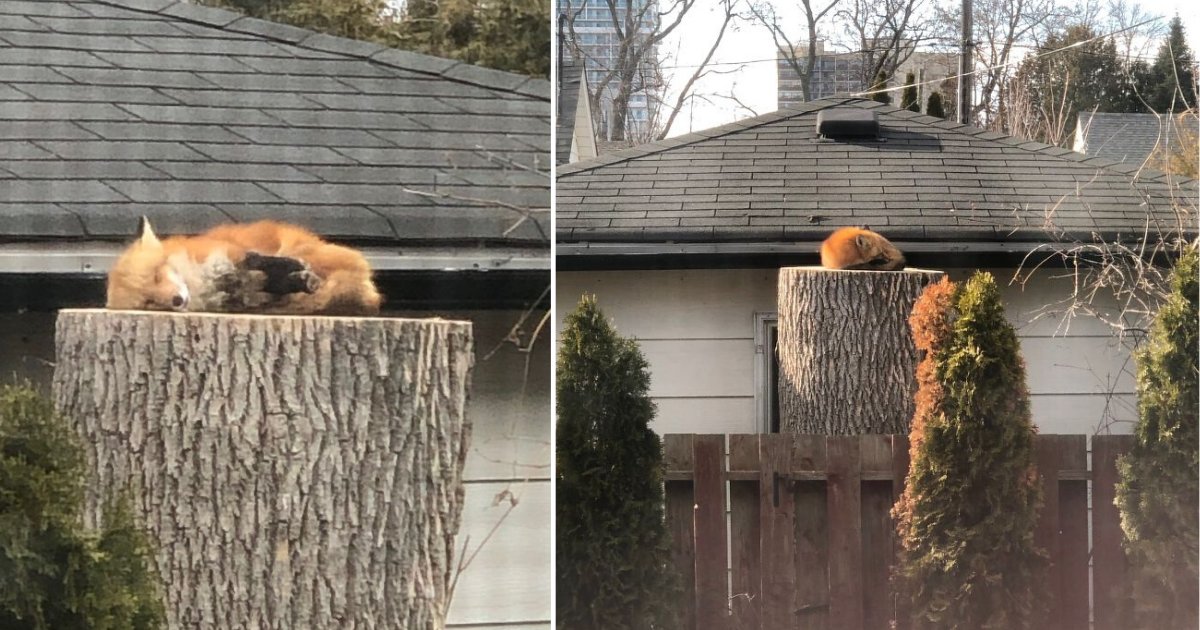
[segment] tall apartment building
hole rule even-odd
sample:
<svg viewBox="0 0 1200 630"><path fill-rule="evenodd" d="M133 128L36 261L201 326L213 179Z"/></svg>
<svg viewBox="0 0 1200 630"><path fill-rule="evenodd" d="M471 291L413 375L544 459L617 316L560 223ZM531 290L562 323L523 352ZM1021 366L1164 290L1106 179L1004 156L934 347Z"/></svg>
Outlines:
<svg viewBox="0 0 1200 630"><path fill-rule="evenodd" d="M873 78L863 78L864 57L862 53L825 52L824 42L818 42L816 48L817 59L811 79L811 97L814 99L866 91ZM952 54L917 51L898 67L889 87L897 87L902 83L908 72L912 72L920 82L942 79L953 75L956 61ZM791 107L804 102L801 80L781 50L777 52L777 107L782 108ZM918 86L919 98L923 108L929 94L937 88L937 84ZM797 60L803 67L807 54L807 42L796 47ZM899 104L900 92L894 92L893 103Z"/></svg>
<svg viewBox="0 0 1200 630"><path fill-rule="evenodd" d="M605 75L614 64L619 44L609 8L605 0L556 0L559 14L575 15L573 31L585 59L588 83L593 87L600 86ZM644 137L654 121L654 103L645 87L635 83L635 90L630 99L627 116L625 137ZM610 124L612 117L612 101L616 91L615 82L610 82L601 93L599 111L593 112L597 123L597 137L602 140L610 140L613 136ZM623 23L626 10L640 11L648 4L655 5L657 0L626 0L617 3L618 19ZM638 78L639 83L644 78L649 85L658 80L655 64L648 62ZM653 30L653 24L645 24L640 30L643 35L649 35ZM645 15L652 17L658 13L652 5ZM655 58L657 52L653 50L649 57ZM565 38L572 37L569 31L564 33Z"/></svg>

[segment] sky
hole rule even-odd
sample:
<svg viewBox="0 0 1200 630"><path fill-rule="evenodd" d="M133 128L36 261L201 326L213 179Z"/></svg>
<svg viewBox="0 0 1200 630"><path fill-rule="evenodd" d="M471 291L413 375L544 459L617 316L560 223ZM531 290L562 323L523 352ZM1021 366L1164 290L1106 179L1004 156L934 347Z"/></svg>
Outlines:
<svg viewBox="0 0 1200 630"><path fill-rule="evenodd" d="M710 102L696 101L693 107L681 111L669 135L679 135L712 127L755 115L776 111L775 49L772 38L765 28L754 23L744 22L736 30L728 32L713 60L722 74L705 77L698 82L696 92L708 95L736 95L740 105L726 97L708 97ZM685 82L708 51L708 46L719 30L722 15L717 0L698 0L697 5L659 50L671 55L667 64L675 74L672 80L676 93L668 93L668 102L675 102L678 86ZM1189 45L1194 53L1200 52L1200 6L1193 0L1141 0L1140 4L1146 13L1164 15L1166 20L1178 13L1182 20ZM777 7L799 6L799 0L775 0ZM802 14L795 10L795 25L802 25ZM1146 54L1153 56L1157 49L1156 42ZM816 7L826 6L821 0L815 0Z"/></svg>

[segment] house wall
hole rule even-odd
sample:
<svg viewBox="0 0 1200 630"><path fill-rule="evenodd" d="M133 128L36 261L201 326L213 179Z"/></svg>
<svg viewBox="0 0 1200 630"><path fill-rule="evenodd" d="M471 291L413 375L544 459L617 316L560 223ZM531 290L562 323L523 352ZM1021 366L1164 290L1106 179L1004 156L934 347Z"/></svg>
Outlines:
<svg viewBox="0 0 1200 630"><path fill-rule="evenodd" d="M698 270L562 272L557 274L557 316L560 322L584 292L597 294L599 305L622 334L637 337L652 370L651 394L659 408L653 427L660 433L745 433L758 431L755 400L755 313L775 311L777 272L773 269ZM1129 433L1135 416L1133 370L1129 355L1099 321L1076 317L1064 332L1060 315L1037 316L1042 307L1069 296L1070 282L1041 271L1022 287L1006 285L1013 276L1012 269L992 269L1001 286L1007 314L1017 330L1026 362L1034 419L1042 433L1090 434L1099 431ZM973 269L949 269L952 280L966 279Z"/></svg>
<svg viewBox="0 0 1200 630"><path fill-rule="evenodd" d="M397 313L403 316L437 315L449 319L466 319L473 322L476 356L468 413L473 425L472 443L466 467L465 509L457 549L467 540L469 553L481 550L459 578L448 621L451 629L481 628L515 630L550 629L550 593L552 557L550 469L550 342L543 338L530 355L529 381L524 383L525 355L506 343L490 358L484 358L506 335L522 313L514 311L445 311L436 313ZM54 313L0 313L0 381L11 382L13 376L27 378L48 391L52 376ZM508 503L494 499L505 492L518 498L517 506L505 517ZM489 540L487 534L504 518Z"/></svg>

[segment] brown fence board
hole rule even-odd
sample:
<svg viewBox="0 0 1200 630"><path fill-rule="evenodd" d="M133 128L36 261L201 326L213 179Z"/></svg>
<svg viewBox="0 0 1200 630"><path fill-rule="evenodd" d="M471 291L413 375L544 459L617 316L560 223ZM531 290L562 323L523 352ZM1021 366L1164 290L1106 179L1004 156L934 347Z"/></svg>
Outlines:
<svg viewBox="0 0 1200 630"><path fill-rule="evenodd" d="M794 534L795 542L793 566L797 577L795 602L792 613L792 626L803 630L826 630L829 626L828 537L827 516L828 504L826 483L822 482L826 474L826 438L819 435L790 435L792 458L791 472L794 479L822 479L820 482L798 481L788 485L794 500Z"/></svg>
<svg viewBox="0 0 1200 630"><path fill-rule="evenodd" d="M730 434L729 439L729 461L728 466L731 474L741 472L758 474L759 466L759 434ZM756 476L749 480L758 480Z"/></svg>
<svg viewBox="0 0 1200 630"><path fill-rule="evenodd" d="M760 528L758 482L732 481L730 486L731 568L732 594L731 605L732 621L730 625L733 630L761 630L760 612L761 601L760 584L759 534Z"/></svg>
<svg viewBox="0 0 1200 630"><path fill-rule="evenodd" d="M731 542L731 577L732 597L730 605L732 619L730 626L733 630L760 630L761 592L759 554L760 510L757 474L759 469L759 442L757 434L736 434L729 436L729 457L728 464L731 475L736 471L746 473L752 471L755 476L753 480L743 481L730 481L729 488Z"/></svg>
<svg viewBox="0 0 1200 630"><path fill-rule="evenodd" d="M1129 436L1095 436L1092 441L1093 495L1093 591L1095 630L1122 630L1131 626L1130 622L1129 587L1127 581L1127 565L1121 546L1122 536L1119 513L1115 505L1115 485L1118 479L1116 464L1118 456L1128 451L1133 442Z"/></svg>
<svg viewBox="0 0 1200 630"><path fill-rule="evenodd" d="M686 435L663 440L668 462L667 505L675 560L681 569L687 595L680 605L687 630L715 628L731 630L908 628L906 599L895 593L891 575L899 545L889 510L902 491L910 462L907 436ZM1045 502L1034 536L1052 559L1035 588L1052 607L1038 626L1058 630L1087 630L1090 615L1097 630L1128 628L1129 593L1117 511L1113 504L1116 456L1129 448L1129 436L1097 437L1093 439L1093 470L1089 470L1085 436L1040 435L1034 442ZM1093 496L1093 511L1088 510L1089 483ZM1089 517L1094 545L1088 546Z"/></svg>
<svg viewBox="0 0 1200 630"><path fill-rule="evenodd" d="M764 629L795 627L794 611L796 599L795 532L795 503L792 493L788 491L787 474L792 468L792 435L762 435L760 439L760 475L759 479L761 592L762 596L761 622Z"/></svg>
<svg viewBox="0 0 1200 630"><path fill-rule="evenodd" d="M890 627L894 608L889 581L891 568L895 558L894 549L895 528L889 512L893 504L891 481L867 481L862 484L862 543L863 603L865 627L871 629L885 629Z"/></svg>
<svg viewBox="0 0 1200 630"><path fill-rule="evenodd" d="M863 626L863 572L861 493L861 441L855 436L829 436L827 440L829 547L830 622L832 627L842 630L861 630Z"/></svg>
<svg viewBox="0 0 1200 630"><path fill-rule="evenodd" d="M1058 436L1043 436L1035 444L1035 458L1043 501L1042 506L1034 532L1035 545L1047 553L1048 561L1038 577L1039 583L1035 584L1034 592L1040 594L1039 601L1047 606L1046 616L1037 627L1056 628L1062 616L1058 594L1060 582L1059 525L1059 489L1058 477L1061 455L1061 446Z"/></svg>
<svg viewBox="0 0 1200 630"><path fill-rule="evenodd" d="M893 506L903 493L910 464L910 443L907 435L892 435L892 469L893 473L892 484ZM898 592L898 585L894 580L890 591L893 604L893 616L895 623L895 630L907 630L911 627L908 599L902 592ZM902 549L898 533L894 539L893 563Z"/></svg>
<svg viewBox="0 0 1200 630"><path fill-rule="evenodd" d="M695 565L693 530L693 508L694 502L691 482L669 481L665 484L666 506L666 517L671 538L672 560L680 576L681 582L681 595L679 604L682 626L685 630L693 630L696 626L695 593Z"/></svg>
<svg viewBox="0 0 1200 630"><path fill-rule="evenodd" d="M696 619L698 630L726 630L728 598L726 580L727 546L725 512L724 435L696 435L693 442L694 481L693 486L695 511L694 522Z"/></svg>
<svg viewBox="0 0 1200 630"><path fill-rule="evenodd" d="M793 565L796 576L796 592L792 620L788 626L769 626L764 623L764 630L777 627L791 628L796 627L802 630L825 630L829 628L829 601L828 560L829 541L827 512L828 508L827 487L824 482L802 481L793 483L794 492L795 527L794 531L795 547Z"/></svg>
<svg viewBox="0 0 1200 630"><path fill-rule="evenodd" d="M1060 609L1063 615L1058 626L1062 630L1088 630L1089 583L1089 569L1087 487L1087 481L1066 481L1059 484L1059 522L1060 526L1059 547L1061 562L1059 595Z"/></svg>

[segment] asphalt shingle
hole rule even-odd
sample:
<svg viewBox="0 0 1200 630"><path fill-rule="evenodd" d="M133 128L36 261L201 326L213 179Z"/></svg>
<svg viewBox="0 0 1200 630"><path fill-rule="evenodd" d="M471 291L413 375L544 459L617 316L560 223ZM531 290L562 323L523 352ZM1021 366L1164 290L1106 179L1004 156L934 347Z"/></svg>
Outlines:
<svg viewBox="0 0 1200 630"><path fill-rule="evenodd" d="M866 224L893 238L997 242L1047 239L1047 215L1055 226L1107 235L1140 233L1148 216L1174 220L1176 209L1195 214L1196 182L1144 171L1133 175L1110 159L1078 159L1058 148L967 127L864 100L838 98L815 101L797 109L783 111L558 167L557 240L568 243L617 242L821 241L836 226ZM842 140L818 137L815 126L818 111L839 107L861 107L878 111L882 131L878 140Z"/></svg>
<svg viewBox="0 0 1200 630"><path fill-rule="evenodd" d="M1079 115L1075 139L1075 149L1089 156L1106 158L1140 168L1157 150L1168 147L1178 147L1181 135L1185 133L1195 136L1200 130L1200 125L1195 113L1179 117L1166 115L1123 113L1084 112Z"/></svg>
<svg viewBox="0 0 1200 630"><path fill-rule="evenodd" d="M489 242L544 247L549 221L549 84L544 81L330 36L173 0L5 0L0 8L0 238L126 238L136 230L136 218L147 213L161 232L197 231L223 221L274 217L304 223L326 234L367 241L436 243ZM520 216L513 207L537 208L539 221L508 231Z"/></svg>

